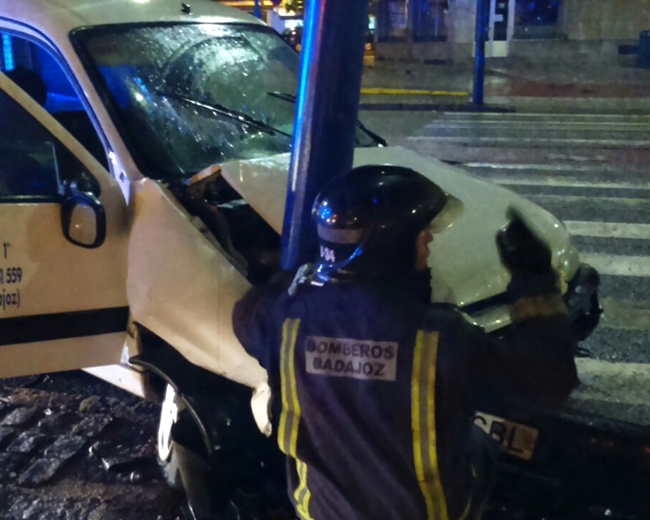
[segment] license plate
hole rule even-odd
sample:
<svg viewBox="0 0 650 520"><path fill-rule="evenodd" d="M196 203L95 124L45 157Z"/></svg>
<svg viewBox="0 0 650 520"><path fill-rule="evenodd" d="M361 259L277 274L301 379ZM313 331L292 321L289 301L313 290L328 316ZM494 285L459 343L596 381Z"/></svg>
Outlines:
<svg viewBox="0 0 650 520"><path fill-rule="evenodd" d="M492 415L481 412L477 412L473 422L494 439L502 450L512 455L529 461L533 456L538 436L538 430L534 428L510 421L497 416Z"/></svg>

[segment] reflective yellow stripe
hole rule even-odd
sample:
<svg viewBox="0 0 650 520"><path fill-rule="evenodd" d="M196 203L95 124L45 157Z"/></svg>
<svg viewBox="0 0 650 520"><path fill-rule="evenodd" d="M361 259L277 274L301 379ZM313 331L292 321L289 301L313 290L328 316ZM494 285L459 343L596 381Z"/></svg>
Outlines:
<svg viewBox="0 0 650 520"><path fill-rule="evenodd" d="M282 329L282 341L280 355L281 394L282 404L282 410L279 423L278 436L278 444L281 450L284 452L282 440L285 438L286 424L287 417L286 416L285 410L288 410L288 395L285 391L285 385L286 387L284 369L286 353L285 352L285 346L287 339L288 322L286 320Z"/></svg>
<svg viewBox="0 0 650 520"><path fill-rule="evenodd" d="M307 515L308 515L309 519L311 519L311 517L309 513L309 508L311 497L311 493L307 485L307 467L305 464L304 478L305 476L305 492L302 504L302 506Z"/></svg>
<svg viewBox="0 0 650 520"><path fill-rule="evenodd" d="M283 325L282 332L282 342L280 356L280 362L282 401L282 408L278 433L278 443L282 452L296 460L296 468L299 478L299 484L294 493L296 511L302 520L313 520L309 513L309 505L311 494L307 486L307 465L297 457L297 443L301 412L297 389L295 366L295 350L300 320L296 319L286 319Z"/></svg>
<svg viewBox="0 0 650 520"><path fill-rule="evenodd" d="M429 472L432 480L434 504L437 510L435 518L446 520L448 518L446 501L439 472L439 466L437 456L437 443L435 413L435 391L436 367L439 343L439 337L438 333L429 333L424 335L424 340L425 348L429 352L424 357L428 364L427 385L427 413L428 419L427 423L429 435L429 461L430 465Z"/></svg>
<svg viewBox="0 0 650 520"><path fill-rule="evenodd" d="M312 519L309 513L309 503L311 498L311 494L307 486L307 476L308 466L302 461L298 459L296 461L297 470L300 480L300 484L294 493L294 499L297 512L302 520L312 520Z"/></svg>
<svg viewBox="0 0 650 520"><path fill-rule="evenodd" d="M439 342L438 332L430 333L419 331L416 338L411 386L413 446L414 460L417 478L425 501L428 520L448 520L447 506L439 473L437 457L435 411L435 388L436 364Z"/></svg>
<svg viewBox="0 0 650 520"><path fill-rule="evenodd" d="M417 478L419 483L424 480L424 472L422 462L421 430L420 423L421 414L419 409L420 395L420 383L419 378L422 361L422 345L421 334L418 333L415 346L412 377L411 388L412 412L412 423L414 456L414 460ZM427 504L427 511L430 511L430 503L431 497L427 494L425 489L421 486L424 497Z"/></svg>
<svg viewBox="0 0 650 520"><path fill-rule="evenodd" d="M283 323L282 332L282 341L280 353L281 396L282 400L282 409L279 423L278 436L278 444L281 450L286 454L288 453L288 443L283 442L287 439L286 432L289 409L290 389L288 379L288 374L285 368L286 367L290 338L289 334L291 321L287 320Z"/></svg>
<svg viewBox="0 0 650 520"><path fill-rule="evenodd" d="M294 498L296 502L299 502L300 495L303 491L306 484L306 480L304 478L304 470L306 466L302 461L298 460L296 462L296 468L298 475L300 483L294 493Z"/></svg>
<svg viewBox="0 0 650 520"><path fill-rule="evenodd" d="M296 446L297 446L298 430L301 412L298 396L295 369L295 349L297 338L297 334L300 323L300 320L294 320L291 329L292 337L288 356L290 389L292 398L292 407L294 414L294 420L292 425L290 441L290 455L297 459Z"/></svg>
<svg viewBox="0 0 650 520"><path fill-rule="evenodd" d="M294 359L297 336L300 320L294 319L286 319L283 325L282 334L282 341L280 357L281 386L282 396L282 407L278 435L278 444L283 453L295 458L300 414L300 407L297 394Z"/></svg>

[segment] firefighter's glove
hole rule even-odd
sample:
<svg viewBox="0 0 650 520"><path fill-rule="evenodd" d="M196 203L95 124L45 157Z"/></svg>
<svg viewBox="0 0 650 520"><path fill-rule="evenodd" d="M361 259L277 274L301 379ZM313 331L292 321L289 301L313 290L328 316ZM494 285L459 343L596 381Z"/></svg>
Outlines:
<svg viewBox="0 0 650 520"><path fill-rule="evenodd" d="M559 288L557 276L551 264L552 254L548 245L530 229L519 213L513 208L509 208L508 215L510 222L501 230L497 233L496 240L502 262L510 270L512 278L507 291L507 297L513 322L535 317L566 314L566 308L563 302Z"/></svg>
<svg viewBox="0 0 650 520"><path fill-rule="evenodd" d="M521 275L528 276L532 275L547 276L554 274L551 262L552 255L549 246L531 230L517 211L512 207L508 209L509 223L497 233L496 240L502 263L509 269L513 277Z"/></svg>

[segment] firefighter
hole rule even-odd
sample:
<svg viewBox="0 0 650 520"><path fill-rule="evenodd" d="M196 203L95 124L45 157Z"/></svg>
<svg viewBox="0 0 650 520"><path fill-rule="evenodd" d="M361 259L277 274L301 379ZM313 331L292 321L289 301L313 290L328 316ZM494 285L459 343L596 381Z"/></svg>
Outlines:
<svg viewBox="0 0 650 520"><path fill-rule="evenodd" d="M502 261L513 275L507 293L513 323L499 339L488 337L452 306L431 305L427 247L432 239L430 227L444 217L447 198L441 188L413 170L392 166L363 166L329 183L319 194L313 208L321 253L314 265L301 268L294 278L280 276L264 287L254 288L237 305L234 312L235 331L244 348L268 370L270 385L277 398L273 402L274 424L280 449L287 455L289 494L299 518L319 520L400 520L480 518L489 485L489 459L472 422L478 397L496 388L544 404L560 404L578 382L574 358L576 345L551 263L551 251L513 210L509 225L495 237Z"/></svg>

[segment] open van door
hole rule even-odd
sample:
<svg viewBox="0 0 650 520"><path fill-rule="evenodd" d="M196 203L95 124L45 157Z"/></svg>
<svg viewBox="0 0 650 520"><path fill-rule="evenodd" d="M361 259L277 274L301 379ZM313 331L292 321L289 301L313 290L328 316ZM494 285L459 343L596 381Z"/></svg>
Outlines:
<svg viewBox="0 0 650 520"><path fill-rule="evenodd" d="M118 185L106 170L47 112L4 75L0 73L0 378L97 366L119 363L125 342L128 317L126 286L128 223L124 197Z"/></svg>

